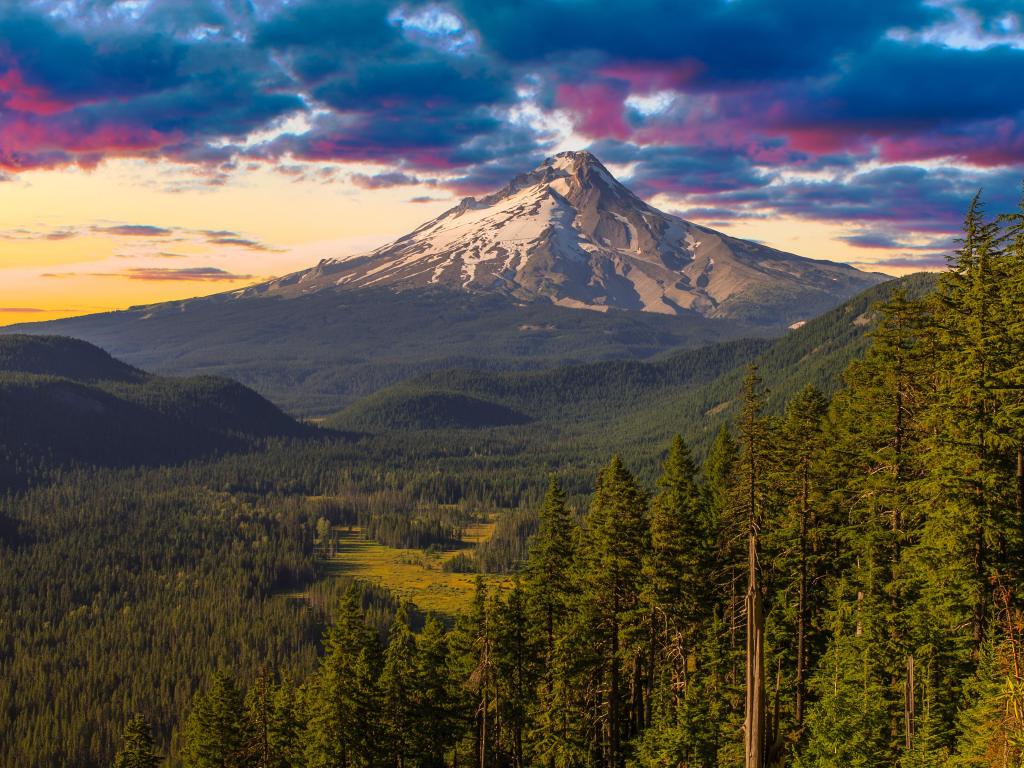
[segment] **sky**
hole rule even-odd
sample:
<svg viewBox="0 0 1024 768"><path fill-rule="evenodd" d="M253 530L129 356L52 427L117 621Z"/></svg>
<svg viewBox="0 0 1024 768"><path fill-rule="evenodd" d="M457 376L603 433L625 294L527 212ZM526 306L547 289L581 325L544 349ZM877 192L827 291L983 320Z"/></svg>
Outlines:
<svg viewBox="0 0 1024 768"><path fill-rule="evenodd" d="M453 0L449 2L273 0L0 0L0 324L55 318L224 291L382 245L469 196L492 191L557 151L590 149L625 183L655 206L707 226L797 253L896 274L942 267L969 200L980 188L992 214L1018 206L1024 163L1024 0Z"/></svg>

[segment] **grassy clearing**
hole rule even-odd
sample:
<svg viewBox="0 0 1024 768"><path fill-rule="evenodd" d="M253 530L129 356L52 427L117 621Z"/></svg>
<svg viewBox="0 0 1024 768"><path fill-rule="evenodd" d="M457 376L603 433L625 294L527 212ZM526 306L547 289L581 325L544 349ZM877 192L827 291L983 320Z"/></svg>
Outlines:
<svg viewBox="0 0 1024 768"><path fill-rule="evenodd" d="M384 586L397 596L415 603L421 610L455 616L468 606L474 593L475 574L446 573L442 569L443 563L460 552L490 537L494 529L494 522L489 522L468 527L463 536L463 547L438 553L426 553L417 549L394 549L363 538L359 528L337 528L335 555L326 561L327 576L343 575ZM485 575L485 579L492 585L505 586L510 583L508 577Z"/></svg>

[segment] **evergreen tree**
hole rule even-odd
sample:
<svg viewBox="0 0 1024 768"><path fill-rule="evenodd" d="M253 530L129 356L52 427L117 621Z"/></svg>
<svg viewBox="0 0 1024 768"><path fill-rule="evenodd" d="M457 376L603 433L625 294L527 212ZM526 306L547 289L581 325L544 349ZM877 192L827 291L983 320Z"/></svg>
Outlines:
<svg viewBox="0 0 1024 768"><path fill-rule="evenodd" d="M723 426L719 431L703 465L704 485L709 516L709 529L714 537L714 561L718 568L714 574L717 602L723 608L730 650L741 656L742 590L741 583L745 575L747 522L734 502L734 493L738 483L739 449L729 429ZM730 682L738 682L739 674L735 664L730 664Z"/></svg>
<svg viewBox="0 0 1024 768"><path fill-rule="evenodd" d="M488 591L482 578L478 576L471 606L458 619L449 639L449 663L456 690L456 710L462 723L460 742L468 735L471 745L472 765L484 768L492 764L494 746L493 741L491 713L493 706L493 652L492 617L488 615Z"/></svg>
<svg viewBox="0 0 1024 768"><path fill-rule="evenodd" d="M814 664L818 646L816 630L824 604L820 588L826 564L822 531L825 521L821 519L822 480L818 463L824 451L823 421L827 411L827 400L813 386L809 386L787 405L784 419L772 435L772 466L767 474L773 506L778 512L772 526L765 532L763 543L770 585L770 610L766 629L772 666L778 670L778 686L785 689L787 702L779 708L799 734L807 698L807 674Z"/></svg>
<svg viewBox="0 0 1024 768"><path fill-rule="evenodd" d="M498 718L508 736L507 748L508 760L514 768L521 768L528 764L526 754L526 738L528 717L535 707L535 695L538 676L538 665L533 650L535 644L530 636L530 626L527 619L524 588L517 582L505 600L495 606L494 634L495 638L494 665L498 706L496 707Z"/></svg>
<svg viewBox="0 0 1024 768"><path fill-rule="evenodd" d="M914 736L913 689L906 687L910 660L928 661L933 647L927 635L929 623L913 608L921 589L920 542L925 529L925 506L920 494L928 466L922 458L922 445L927 436L927 408L934 386L936 360L930 313L922 303L909 301L898 292L890 303L875 308L881 319L872 336L872 345L862 360L850 366L846 375L848 390L834 400L831 422L831 448L827 451L828 473L841 490L832 499L836 516L847 523L837 533L843 561L840 569L856 587L845 599L859 599L866 605L886 604L887 608L879 614L872 652L876 667L884 671L888 684L881 692L889 717L886 729L892 754Z"/></svg>
<svg viewBox="0 0 1024 768"><path fill-rule="evenodd" d="M736 489L740 481L740 457L739 448L730 430L724 425L719 431L703 465L704 487L709 513L709 526L714 535L713 564L713 592L716 609L715 625L718 634L704 638L708 651L717 661L714 673L719 698L720 714L711 723L719 729L716 738L718 763L734 765L743 761L742 735L744 710L744 587L747 570L747 548L748 522L741 506L735 502Z"/></svg>
<svg viewBox="0 0 1024 768"><path fill-rule="evenodd" d="M415 764L415 757L421 746L420 742L421 716L425 713L419 706L416 641L408 623L408 606L403 604L391 626L379 684L385 751L390 757L389 763L397 768Z"/></svg>
<svg viewBox="0 0 1024 768"><path fill-rule="evenodd" d="M363 766L371 764L377 751L377 715L375 681L380 662L376 636L365 623L357 592L354 587L346 592L340 603L333 623L324 634L324 653L317 674L308 691L306 728L303 737L306 758L310 768L333 768L337 766Z"/></svg>
<svg viewBox="0 0 1024 768"><path fill-rule="evenodd" d="M602 725L601 732L596 734L595 751L604 765L614 768L625 764L625 743L643 728L645 721L643 680L645 656L648 650L642 629L645 625L641 600L643 554L648 549L647 497L619 457L615 456L600 474L586 520L581 555L582 606L596 654L600 659L601 697L597 705Z"/></svg>
<svg viewBox="0 0 1024 768"><path fill-rule="evenodd" d="M415 685L419 701L415 721L420 727L416 735L418 763L422 768L444 768L446 753L454 747L457 731L457 719L448 676L447 645L443 627L435 617L429 617L417 641Z"/></svg>
<svg viewBox="0 0 1024 768"><path fill-rule="evenodd" d="M241 768L248 765L248 755L249 733L243 710L243 699L232 678L224 672L219 672L214 675L209 691L196 695L193 707L185 726L185 740L183 755L185 768Z"/></svg>
<svg viewBox="0 0 1024 768"><path fill-rule="evenodd" d="M689 450L677 434L673 441L658 482L659 491L652 501L650 520L650 546L644 562L645 597L654 618L658 644L671 661L673 690L685 689L688 661L694 652L694 641L709 608L707 590L711 540L708 516L703 496L694 479L696 472Z"/></svg>
<svg viewBox="0 0 1024 768"><path fill-rule="evenodd" d="M141 715L136 715L126 724L123 735L123 744L114 761L113 768L155 768L160 764L160 759L155 749L152 737L151 727L147 720Z"/></svg>
<svg viewBox="0 0 1024 768"><path fill-rule="evenodd" d="M651 624L650 683L650 735L645 737L646 760L653 760L651 745L658 744L658 755L674 754L677 761L690 762L693 740L688 738L706 714L695 700L694 691L701 688L698 677L704 672L698 665L698 641L713 608L712 597L708 590L713 539L705 495L695 482L696 469L681 437L675 436L658 482L659 491L652 502L650 519L651 543L645 558L643 595Z"/></svg>
<svg viewBox="0 0 1024 768"><path fill-rule="evenodd" d="M761 528L765 519L763 478L767 448L766 441L766 424L762 416L764 396L756 366L749 365L744 385L744 401L740 421L740 442L741 448L739 480L735 504L747 522L748 562L747 586L744 607L746 619L746 656L744 726L744 763L747 768L760 768L776 745L768 743L767 738L771 730L767 722L765 686L764 649L765 620L764 615L764 589L761 583L759 555Z"/></svg>
<svg viewBox="0 0 1024 768"><path fill-rule="evenodd" d="M281 762L272 749L270 737L271 727L273 684L265 667L260 672L245 698L245 710L250 738L250 743L246 745L245 752L250 758L250 764L256 768L273 768Z"/></svg>
<svg viewBox="0 0 1024 768"><path fill-rule="evenodd" d="M296 692L290 680L286 677L272 690L268 716L268 741L272 760L271 764L277 768L304 768L306 764L302 750L301 735L302 731Z"/></svg>
<svg viewBox="0 0 1024 768"><path fill-rule="evenodd" d="M877 652L880 634L876 614L885 603L862 595L851 602L848 598L849 585L839 584L836 608L833 612L830 643L811 682L811 687L817 698L808 709L807 720L808 736L806 744L796 762L799 768L871 768L895 764L891 743L886 670L881 666Z"/></svg>
<svg viewBox="0 0 1024 768"><path fill-rule="evenodd" d="M529 596L528 605L533 614L530 619L537 623L543 636L543 655L549 662L554 650L555 634L568 609L569 597L569 586L572 582L574 521L566 505L565 495L556 477L551 476L539 517L539 530L531 541L529 557L524 567L525 575L524 586Z"/></svg>

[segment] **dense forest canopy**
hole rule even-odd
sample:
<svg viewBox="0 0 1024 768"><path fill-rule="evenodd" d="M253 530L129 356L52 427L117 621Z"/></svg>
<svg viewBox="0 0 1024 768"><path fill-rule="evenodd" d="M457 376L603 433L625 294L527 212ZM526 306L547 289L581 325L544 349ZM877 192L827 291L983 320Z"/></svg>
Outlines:
<svg viewBox="0 0 1024 768"><path fill-rule="evenodd" d="M559 464L559 445L521 464L510 458L509 446L532 447L522 424L475 432L427 430L400 447L375 434L272 439L257 451L172 467L126 470L49 470L35 487L3 498L0 519L0 762L13 765L358 766L708 766L1017 766L1024 758L1024 367L1024 210L991 219L976 198L968 213L959 249L931 292L896 291L875 308L871 341L843 375L841 388L786 383L786 403L779 403L775 370L755 351L711 445L693 446L692 433L666 441L656 474L632 453ZM330 527L358 523L386 544L427 547L446 542L483 511L501 512L499 533L461 565L515 573L506 589L479 583L469 609L458 616L427 616L378 589L320 578L317 541ZM497 384L472 380L474 398Z"/></svg>

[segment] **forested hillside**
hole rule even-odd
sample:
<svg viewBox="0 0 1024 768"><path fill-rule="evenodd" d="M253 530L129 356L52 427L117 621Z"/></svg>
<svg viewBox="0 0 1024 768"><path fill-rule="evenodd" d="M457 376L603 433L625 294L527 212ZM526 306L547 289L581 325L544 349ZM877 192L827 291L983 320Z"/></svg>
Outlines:
<svg viewBox="0 0 1024 768"><path fill-rule="evenodd" d="M1024 752L1022 561L1024 542L1024 322L1018 301L1024 289L1024 213L989 223L976 200L967 219L962 246L933 294L915 300L899 292L877 310L882 318L863 357L846 369L845 387L830 399L811 386L790 399L782 415L767 414L764 380L756 365L748 366L739 416L717 438L699 473L683 440L673 441L655 488L646 488L617 455L599 471L585 513L574 515L554 477L540 510L538 529L516 586L505 594L480 590L472 607L447 634L433 621L416 635L400 610L383 645L366 627L354 594L343 599L314 672L282 680L270 669L241 691L230 663L209 680L188 711L182 756L186 765L621 765L976 766L1018 765ZM131 722L126 755L146 755L144 721Z"/></svg>
<svg viewBox="0 0 1024 768"><path fill-rule="evenodd" d="M618 451L640 466L645 477L653 474L658 451L678 432L702 455L708 450L719 428L738 413L745 367L753 361L771 384L766 406L770 412L781 412L787 400L809 383L829 394L841 386L843 369L863 353L880 315L873 307L901 290L907 297L920 298L935 286L935 275L920 273L874 287L778 339L745 339L677 352L652 361L609 361L528 372L495 372L465 369L445 370L419 377L364 398L324 422L330 427L389 435L396 442L416 440L408 431L502 426L501 422L471 419L462 397L512 411L519 417L504 424L527 424L521 429L496 431L494 435L516 435L538 452L557 442L563 451L563 463ZM447 434L433 437L449 445L479 438ZM430 420L423 418L422 402L431 402Z"/></svg>
<svg viewBox="0 0 1024 768"><path fill-rule="evenodd" d="M345 292L326 291L289 298L255 296L240 301L232 294L12 327L13 332L72 336L100 346L133 365L162 374L228 376L252 388L290 412L302 416L329 414L355 399L415 375L454 366L504 370L552 367L575 361L648 358L679 347L695 347L766 331L731 320L711 320L692 312L678 317L642 312L593 312L556 306L545 300L527 303L494 294L473 294L436 287L400 293L373 287Z"/></svg>
<svg viewBox="0 0 1024 768"><path fill-rule="evenodd" d="M49 467L73 464L132 466L182 461L225 451L246 449L271 436L301 436L313 432L252 391L230 380L210 376L178 379L153 376L118 361L104 351L82 341L60 337L15 335L0 337L0 489L42 476Z"/></svg>

